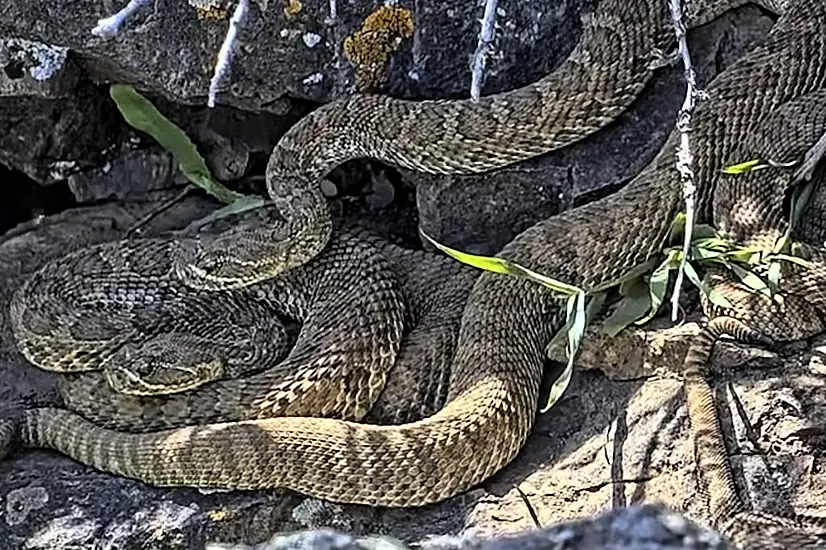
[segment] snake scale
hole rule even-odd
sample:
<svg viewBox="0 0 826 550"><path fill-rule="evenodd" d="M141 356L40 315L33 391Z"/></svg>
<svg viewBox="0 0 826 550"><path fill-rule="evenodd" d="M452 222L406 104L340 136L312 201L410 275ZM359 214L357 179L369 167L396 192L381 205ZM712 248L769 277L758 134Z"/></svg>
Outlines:
<svg viewBox="0 0 826 550"><path fill-rule="evenodd" d="M332 500L378 505L409 506L438 501L462 491L493 474L517 454L533 424L545 347L565 319L561 303L530 282L484 273L475 281L462 315L457 346L450 369L446 402L434 415L398 426L369 425L329 418L285 417L211 423L197 410L197 425L152 433L125 433L99 427L68 410L30 409L1 425L5 444L18 437L24 445L51 447L94 467L160 485L248 488L284 487ZM478 103L441 101L412 103L375 96L355 96L316 110L283 138L272 155L267 172L268 190L289 225L232 232L200 256L188 276L219 287L240 287L296 270L310 258L327 254L330 230L326 208L315 186L331 167L351 157L371 156L402 167L435 172L471 172L487 170L572 143L610 122L633 100L651 76L656 55L674 45L667 5L659 0L618 1L604 0L584 30L582 42L564 65L537 84L482 100ZM826 79L826 6L817 0L765 4L782 14L766 41L714 80L707 89L710 98L697 108L692 125L699 220L724 224L723 213L714 210L720 166L744 160L736 155L741 138L755 133L774 110L800 97L823 90ZM658 254L669 237L671 222L683 206L680 179L673 165L673 152L680 135L673 133L657 157L630 183L614 195L539 222L509 243L498 256L587 289L620 277ZM705 21L741 2L694 3ZM740 191L746 195L775 193L758 179Z"/></svg>

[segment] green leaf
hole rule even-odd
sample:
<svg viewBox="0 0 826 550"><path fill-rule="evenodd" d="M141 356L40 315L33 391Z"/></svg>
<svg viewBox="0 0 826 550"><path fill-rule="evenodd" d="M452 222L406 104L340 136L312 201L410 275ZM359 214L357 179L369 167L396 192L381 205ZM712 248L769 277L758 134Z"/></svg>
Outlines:
<svg viewBox="0 0 826 550"><path fill-rule="evenodd" d="M734 248L731 243L715 235L712 236L697 238L692 241L692 246L699 249L703 249L711 251L726 252L731 252Z"/></svg>
<svg viewBox="0 0 826 550"><path fill-rule="evenodd" d="M753 248L738 248L727 253L727 258L733 261L753 265L761 263L764 252Z"/></svg>
<svg viewBox="0 0 826 550"><path fill-rule="evenodd" d="M769 266L767 277L768 283L768 287L771 294L774 295L779 291L779 287L781 275L781 264L777 261L772 261Z"/></svg>
<svg viewBox="0 0 826 550"><path fill-rule="evenodd" d="M570 383L572 376L574 364L574 359L569 359L568 363L558 378L554 382L551 387L549 395L545 407L540 410L541 413L545 413L555 405L567 389Z"/></svg>
<svg viewBox="0 0 826 550"><path fill-rule="evenodd" d="M565 369L553 384L546 405L540 412L544 413L556 404L568 386L570 382L576 357L580 347L586 324L586 295L581 291L570 296L567 301L567 313L566 330L568 337L568 344L567 351L568 361Z"/></svg>
<svg viewBox="0 0 826 550"><path fill-rule="evenodd" d="M685 231L685 225L686 217L685 212L677 212L674 218L671 222L671 231L668 236L668 240L673 243L682 242Z"/></svg>
<svg viewBox="0 0 826 550"><path fill-rule="evenodd" d="M602 323L602 331L609 336L614 337L625 328L644 316L649 310L651 306L651 298L648 286L638 278L635 280L635 284L628 285L620 291L623 296L619 302L615 305L613 311Z"/></svg>
<svg viewBox="0 0 826 550"><path fill-rule="evenodd" d="M770 166L759 159L755 159L749 161L724 167L721 171L726 174L741 174L749 172L753 170L764 168Z"/></svg>
<svg viewBox="0 0 826 550"><path fill-rule="evenodd" d="M702 282L694 268L691 264L687 263L685 266L685 273L695 286L701 290L712 303L720 307L727 308L733 307L729 300L718 291Z"/></svg>
<svg viewBox="0 0 826 550"><path fill-rule="evenodd" d="M568 354L571 359L577 354L583 337L586 324L586 317L585 306L586 298L584 292L580 292L575 295L570 296L567 301L568 317Z"/></svg>
<svg viewBox="0 0 826 550"><path fill-rule="evenodd" d="M767 283L763 279L753 272L735 264L730 264L729 267L745 286L770 298L772 297Z"/></svg>
<svg viewBox="0 0 826 550"><path fill-rule="evenodd" d="M805 268L813 268L814 264L806 259L791 255L783 254L778 253L769 255L769 259L774 260L780 260L789 262Z"/></svg>
<svg viewBox="0 0 826 550"><path fill-rule="evenodd" d="M126 121L135 128L148 134L173 155L182 173L191 181L219 200L229 204L245 196L232 191L214 180L204 160L193 143L183 131L159 112L153 104L129 85L113 84L110 88L110 95Z"/></svg>
<svg viewBox="0 0 826 550"><path fill-rule="evenodd" d="M194 231L208 224L223 218L261 207L265 203L262 197L242 195L244 196L218 209L204 217L194 221L187 227L187 231Z"/></svg>
<svg viewBox="0 0 826 550"><path fill-rule="evenodd" d="M588 300L586 302L586 323L590 323L602 310L607 298L607 293L603 291L588 296Z"/></svg>
<svg viewBox="0 0 826 550"><path fill-rule="evenodd" d="M728 253L703 247L692 247L692 254L695 259L701 263L706 262L723 261L728 257Z"/></svg>
<svg viewBox="0 0 826 550"><path fill-rule="evenodd" d="M543 285L555 292L567 296L575 295L584 292L577 287L545 276L507 260L495 257L477 255L461 252L439 243L432 238L423 231L420 232L426 239L443 252L457 260L468 265L491 272L510 275L528 279Z"/></svg>
<svg viewBox="0 0 826 550"><path fill-rule="evenodd" d="M650 309L648 314L641 319L637 320L636 324L641 325L651 320L658 312L664 298L667 289L669 277L669 272L679 266L682 255L681 251L677 249L672 249L669 253L667 257L657 268L652 274L649 281L650 301Z"/></svg>
<svg viewBox="0 0 826 550"><path fill-rule="evenodd" d="M795 188L792 195L791 204L790 221L787 236L797 227L802 216L810 201L815 188L815 181L811 180L802 185L798 184Z"/></svg>

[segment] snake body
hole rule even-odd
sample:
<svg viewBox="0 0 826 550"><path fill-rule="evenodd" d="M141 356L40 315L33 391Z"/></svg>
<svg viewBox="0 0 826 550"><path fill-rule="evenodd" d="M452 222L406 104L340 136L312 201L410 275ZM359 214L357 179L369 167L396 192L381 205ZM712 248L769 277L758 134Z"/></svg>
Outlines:
<svg viewBox="0 0 826 550"><path fill-rule="evenodd" d="M82 250L46 265L24 284L12 301L12 328L23 352L35 362L60 366L87 357L92 368L98 364L97 356L109 361L130 360L118 347L143 335L201 333L204 324L221 323L235 311L259 303L250 313L263 314L262 328L268 328L267 314L283 313L301 321L305 327L287 358L260 373L238 379L222 380L191 391L144 400L126 396L99 409L93 420L120 427L132 422L148 430L199 422L204 415L212 421L253 419L278 414L316 414L361 419L375 402L398 352L405 315L403 296L389 265L373 247L342 235L322 258L276 281L252 289L245 295L239 292L192 297L173 275L175 251L182 243L162 238L106 243ZM120 263L119 276L105 286L98 277L101 257ZM76 278L60 278L67 270L81 275ZM357 292L344 292L349 287L359 287ZM54 300L55 292L67 299ZM78 345L65 346L67 338ZM93 304L85 310L79 303Z"/></svg>
<svg viewBox="0 0 826 550"><path fill-rule="evenodd" d="M277 310L245 293L213 293L206 295L193 292L175 278L168 276L179 248L177 241L158 239L137 241L126 247L118 243L106 243L70 254L35 273L11 301L11 317L18 348L34 364L43 369L69 373L103 369L112 387L123 394L150 395L160 391L170 393L189 390L216 379L238 377L254 370L262 370L278 365L289 349L288 335L278 313L297 309L290 301ZM189 368L176 369L185 353Z"/></svg>
<svg viewBox="0 0 826 550"><path fill-rule="evenodd" d="M182 277L193 288L235 288L270 278L309 260L322 250L332 231L330 213L318 182L334 168L354 158L372 158L394 166L434 174L469 174L486 172L570 145L613 122L637 97L676 43L667 1L655 0L603 0L584 22L581 40L560 67L542 79L519 89L470 100L409 101L378 95L357 94L318 108L293 126L279 141L271 154L265 174L269 196L288 223L287 229L240 227L203 249L195 267L182 267ZM686 22L691 28L709 22L725 11L754 0L694 0L686 6ZM780 14L788 0L756 0L758 4Z"/></svg>
<svg viewBox="0 0 826 550"><path fill-rule="evenodd" d="M400 285L406 313L404 338L384 387L364 421L379 424L391 424L420 419L438 410L446 399L448 378L461 320L461 309L476 276L475 272L444 257L395 246L361 229L350 229L351 236L378 249L393 271L393 281ZM250 413L260 417L284 414L283 403L277 408L251 412L248 402L252 399L262 399L284 392L276 386L290 382L289 373L296 373L296 393L302 393L308 385L302 378L303 373L317 375L314 364L335 366L343 357L333 352L342 340L350 340L354 326L349 317L337 317L334 331L326 330L316 335L314 328L298 342L304 342L275 372L265 372L250 379L260 390L240 379L219 385L207 385L198 391L177 395L155 395L149 398L125 394L114 389L100 373L94 371L67 375L59 378L59 388L65 405L97 425L130 432L143 432L201 423L199 410L208 409L219 418L249 418ZM312 276L293 279L295 284L263 289L277 301L282 299L281 292L290 287L300 296L310 292L322 293L325 280L315 277L321 271L314 268L309 272ZM306 414L316 414L327 405L323 393L304 395ZM314 316L324 315L328 307L325 299L308 306ZM360 275L374 282L384 279L377 272L366 273ZM375 315L362 313L359 323L376 321ZM350 341L347 360L352 361L357 351ZM181 358L177 363L185 366L192 364L193 358ZM331 383L337 373L329 368L325 374ZM238 299L233 307L246 307L248 300ZM362 351L373 355L373 346L364 344ZM138 357L142 361L146 351L141 345ZM330 274L336 277L347 261ZM341 294L347 301L358 297ZM177 345L165 351L178 351ZM119 350L111 359L117 362ZM194 316L191 321L204 320ZM134 370L134 364L124 365Z"/></svg>
<svg viewBox="0 0 826 550"><path fill-rule="evenodd" d="M199 424L155 433L128 433L102 428L70 411L47 408L27 410L0 426L3 444L17 438L25 445L53 448L94 467L154 484L253 489L284 487L329 500L387 506L413 506L439 501L465 490L498 471L519 452L533 424L545 349L554 331L564 323L564 305L533 283L484 272L475 282L463 312L456 351L450 368L445 406L426 418L397 426L370 425L330 418L286 417L217 422L215 411L192 410ZM478 171L531 156L571 142L602 125L624 108L649 79L651 54L674 41L664 1L644 0L603 3L575 56L541 84L490 98L478 104L447 102L410 103L360 96L320 109L305 122L321 134L338 136L339 147L316 146L306 130L287 133L268 165L268 184L279 209L287 213L289 238L282 227L232 235L232 254L221 252L222 240L196 261L189 275L221 287L241 286L295 270L310 257L325 258L325 208L313 187L329 165L354 156L377 156L398 165L427 171ZM679 176L674 168L673 150L680 137L675 131L655 159L634 180L616 194L539 222L509 243L498 255L587 290L623 276L660 253L683 202ZM710 97L694 112L692 138L698 194L698 222L710 221L720 166L743 161L733 153L743 136L751 135L774 110L801 96L824 89L826 75L826 7L818 0L801 0L789 6L764 42L713 81L707 90ZM286 254L273 249L272 239L290 243ZM773 193L773 189L754 187L748 193Z"/></svg>
<svg viewBox="0 0 826 550"><path fill-rule="evenodd" d="M823 248L826 238L823 226L823 169L811 173L819 186L790 233L796 254L811 263L805 267L784 263L781 283L782 301L748 289L729 272L718 268L708 270L706 281L730 301L729 308L714 307L706 301L705 308L714 317L691 343L684 364L684 387L702 497L707 501L710 523L726 535L732 543L745 550L789 547L811 549L826 548L826 517L783 517L750 510L739 496L734 480L709 379L708 363L716 340L727 334L742 342L770 345L775 341L799 340L826 331L826 256ZM716 188L714 205L715 219L720 232L735 242L768 252L772 251L779 239L789 231L790 218L787 200L796 177L795 169L816 142L826 136L826 88L801 95L775 109L740 142L739 154L772 162L774 166L747 174L723 178Z"/></svg>
<svg viewBox="0 0 826 550"><path fill-rule="evenodd" d="M816 550L826 547L826 518L805 517L787 518L749 510L739 496L729 463L713 393L708 382L707 366L716 340L722 336L729 335L742 342L770 344L771 340L732 317L720 316L711 320L692 341L684 362L684 384L688 413L692 430L701 496L707 500L709 512L709 523L726 535L731 543L744 550L765 550L791 548L806 550Z"/></svg>

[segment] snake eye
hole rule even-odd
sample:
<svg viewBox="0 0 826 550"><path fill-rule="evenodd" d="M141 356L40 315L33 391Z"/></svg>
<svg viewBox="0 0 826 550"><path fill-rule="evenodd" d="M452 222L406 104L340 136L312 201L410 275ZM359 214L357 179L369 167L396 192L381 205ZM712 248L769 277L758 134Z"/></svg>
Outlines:
<svg viewBox="0 0 826 550"><path fill-rule="evenodd" d="M227 264L226 256L211 250L202 250L197 256L194 263L197 267L211 274L221 270Z"/></svg>

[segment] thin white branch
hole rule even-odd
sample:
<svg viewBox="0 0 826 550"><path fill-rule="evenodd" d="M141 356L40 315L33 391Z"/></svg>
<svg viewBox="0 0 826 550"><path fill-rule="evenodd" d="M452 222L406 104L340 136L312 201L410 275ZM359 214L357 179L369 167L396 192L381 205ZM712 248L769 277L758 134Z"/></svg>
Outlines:
<svg viewBox="0 0 826 550"><path fill-rule="evenodd" d="M485 10L481 24L481 30L479 35L478 44L474 54L472 69L471 98L473 102L478 101L481 94L481 89L484 83L484 73L486 62L486 58L494 38L495 30L495 21L497 6L497 0L486 0Z"/></svg>
<svg viewBox="0 0 826 550"><path fill-rule="evenodd" d="M334 24L337 20L337 4L336 0L329 0L329 18L330 24Z"/></svg>
<svg viewBox="0 0 826 550"><path fill-rule="evenodd" d="M150 2L150 0L131 0L125 7L112 16L99 20L96 27L92 29L91 33L102 38L108 38L114 36L119 32L120 28L127 19L140 8Z"/></svg>
<svg viewBox="0 0 826 550"><path fill-rule="evenodd" d="M687 84L686 93L683 104L678 114L676 127L682 136L676 152L677 159L676 166L679 173L683 189L686 211L686 219L680 269L678 270L671 301L672 309L672 321L677 321L679 309L679 297L684 277L685 265L689 258L696 210L696 188L692 166L693 160L690 145L691 118L695 103L700 94L696 87L695 73L692 65L686 37L686 29L682 20L680 0L668 0L673 25L678 45L678 50L683 62L685 79Z"/></svg>
<svg viewBox="0 0 826 550"><path fill-rule="evenodd" d="M239 27L248 10L248 0L238 0L235 11L229 22L228 30L217 57L214 74L210 82L208 100L208 107L212 108L215 106L218 89L228 70L232 55L232 51Z"/></svg>

